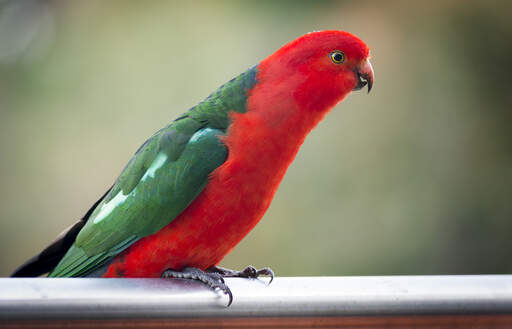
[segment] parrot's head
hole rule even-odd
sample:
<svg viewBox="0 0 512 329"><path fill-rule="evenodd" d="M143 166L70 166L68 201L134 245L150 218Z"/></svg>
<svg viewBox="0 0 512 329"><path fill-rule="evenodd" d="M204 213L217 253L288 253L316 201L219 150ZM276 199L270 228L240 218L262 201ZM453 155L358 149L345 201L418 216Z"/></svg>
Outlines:
<svg viewBox="0 0 512 329"><path fill-rule="evenodd" d="M260 63L260 67L268 73L261 77L264 79L273 80L274 87L292 92L295 99L303 108L314 110L325 111L331 108L353 90L359 90L366 86L371 90L374 80L374 73L369 60L369 47L357 37L347 32L331 30L309 33L287 44ZM279 90L280 94L286 91Z"/></svg>

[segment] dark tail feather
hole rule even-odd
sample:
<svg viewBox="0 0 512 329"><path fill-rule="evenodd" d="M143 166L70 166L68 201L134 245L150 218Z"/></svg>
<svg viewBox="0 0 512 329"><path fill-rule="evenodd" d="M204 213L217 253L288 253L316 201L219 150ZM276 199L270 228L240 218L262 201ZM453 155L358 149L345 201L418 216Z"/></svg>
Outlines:
<svg viewBox="0 0 512 329"><path fill-rule="evenodd" d="M73 225L58 236L56 240L47 247L41 252L27 261L15 270L11 275L11 277L36 277L49 272L56 266L71 246L79 232L86 222L81 220Z"/></svg>
<svg viewBox="0 0 512 329"><path fill-rule="evenodd" d="M53 270L75 241L76 237L89 218L92 213L97 206L104 198L110 190L110 188L86 213L83 218L78 221L59 235L54 242L53 242L41 252L27 261L16 269L11 275L11 277L36 277L47 273Z"/></svg>

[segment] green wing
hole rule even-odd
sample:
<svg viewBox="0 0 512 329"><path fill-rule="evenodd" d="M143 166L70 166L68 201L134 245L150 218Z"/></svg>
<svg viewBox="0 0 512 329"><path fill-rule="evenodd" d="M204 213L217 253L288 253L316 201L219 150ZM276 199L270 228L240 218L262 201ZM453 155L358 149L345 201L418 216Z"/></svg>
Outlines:
<svg viewBox="0 0 512 329"><path fill-rule="evenodd" d="M102 265L111 258L118 254L140 238L153 234L169 223L186 208L205 187L210 173L224 162L227 156L227 150L217 137L224 134L221 130L206 128L199 129L191 135L171 125L155 134L141 147L123 171L112 190L96 208L76 239L74 244L49 276L56 277L84 276Z"/></svg>
<svg viewBox="0 0 512 329"><path fill-rule="evenodd" d="M73 244L49 276L58 277L84 276L97 269L139 239L154 233L169 223L185 209L203 189L207 183L209 174L224 162L227 156L227 149L218 139L230 126L230 112L244 113L246 109L247 93L256 83L257 67L253 67L223 85L203 101L189 110L169 125L156 133L142 145L129 162L110 191L96 207L77 236Z"/></svg>

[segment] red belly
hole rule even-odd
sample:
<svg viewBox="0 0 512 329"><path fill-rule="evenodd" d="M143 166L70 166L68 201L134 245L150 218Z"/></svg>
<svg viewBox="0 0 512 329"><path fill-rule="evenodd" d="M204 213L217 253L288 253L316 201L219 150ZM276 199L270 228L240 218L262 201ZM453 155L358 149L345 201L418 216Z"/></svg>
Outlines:
<svg viewBox="0 0 512 329"><path fill-rule="evenodd" d="M253 128L250 137L246 132L251 130L252 122L244 117L238 118L232 126L231 133L224 141L229 149L229 159L213 172L209 182L203 191L189 206L184 212L157 233L139 240L115 258L103 277L159 277L163 271L169 268L179 270L187 266L205 269L220 262L227 253L253 228L265 213L288 166L296 154L301 142L287 143L277 139L278 145L269 145L269 139L262 136L255 136ZM258 129L259 134L269 134L268 130Z"/></svg>
<svg viewBox="0 0 512 329"><path fill-rule="evenodd" d="M209 185L183 213L157 233L139 240L115 258L104 275L104 277L159 277L163 271L169 268L179 270L187 266L205 269L220 262L225 255L256 225L270 202L261 199L251 205L241 201L236 191L230 191L218 185L218 179L213 178Z"/></svg>
<svg viewBox="0 0 512 329"><path fill-rule="evenodd" d="M158 277L168 268L179 270L187 266L205 269L220 262L227 253L255 226L265 213L286 170L295 157L306 136L325 114L325 110L305 113L297 109L297 104L292 97L284 98L280 94L278 103L271 95L275 91L272 85L261 83L251 91L252 95L248 99L248 112L244 114L232 113L232 122L227 135L223 140L229 150L228 160L213 172L209 182L203 191L182 214L158 232L136 242L114 259L103 277ZM258 80L262 81L266 78L261 75L264 70L262 65ZM277 103L281 110L273 110ZM294 86L290 86L290 90L294 90Z"/></svg>

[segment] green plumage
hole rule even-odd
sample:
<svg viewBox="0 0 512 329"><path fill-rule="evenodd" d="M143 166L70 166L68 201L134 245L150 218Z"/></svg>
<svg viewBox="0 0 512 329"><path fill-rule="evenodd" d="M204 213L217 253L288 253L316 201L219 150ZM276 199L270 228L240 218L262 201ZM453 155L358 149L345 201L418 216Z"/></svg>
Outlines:
<svg viewBox="0 0 512 329"><path fill-rule="evenodd" d="M217 137L225 134L230 123L229 112L234 111L242 113L246 111L247 92L254 86L257 67L248 70L219 88L201 103L192 108L166 127L157 132L143 144L128 163L111 190L97 206L76 238L75 242L54 270L50 273L50 277L84 276L93 271L118 254L139 239L157 232L175 218L191 203L207 184L209 174L224 162L227 156L227 150Z"/></svg>

